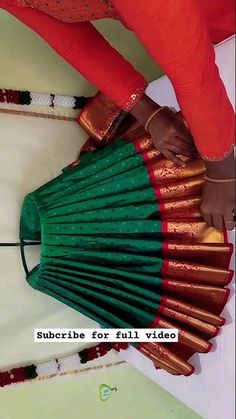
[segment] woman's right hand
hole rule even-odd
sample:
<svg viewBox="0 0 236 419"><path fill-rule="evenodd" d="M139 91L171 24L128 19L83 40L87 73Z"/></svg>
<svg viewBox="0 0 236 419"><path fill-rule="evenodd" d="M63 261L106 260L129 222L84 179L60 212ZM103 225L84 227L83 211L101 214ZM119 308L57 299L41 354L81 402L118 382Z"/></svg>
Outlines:
<svg viewBox="0 0 236 419"><path fill-rule="evenodd" d="M193 159L198 157L198 153L192 137L181 120L179 116L169 109L168 108L164 108L153 118L148 126L148 131L151 135L155 145L158 150L169 160L173 162L178 165L185 165L183 160L180 156L185 156Z"/></svg>
<svg viewBox="0 0 236 419"><path fill-rule="evenodd" d="M150 122L147 129L151 136L158 151L159 151L169 160L180 166L185 165L183 156L193 159L198 158L198 153L192 137L181 120L179 116L166 107L156 114ZM131 114L138 120L141 125L145 125L145 124L152 113L160 107L146 95L143 96L133 109L132 108Z"/></svg>

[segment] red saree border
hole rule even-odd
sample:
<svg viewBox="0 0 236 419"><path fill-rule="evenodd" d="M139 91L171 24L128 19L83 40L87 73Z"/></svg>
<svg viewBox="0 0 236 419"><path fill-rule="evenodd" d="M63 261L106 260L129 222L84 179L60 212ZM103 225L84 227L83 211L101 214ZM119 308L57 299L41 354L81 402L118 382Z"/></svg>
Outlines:
<svg viewBox="0 0 236 419"><path fill-rule="evenodd" d="M219 314L217 314L210 312L211 317L215 317L216 320L217 318L217 323L209 323L216 327L221 327L225 325L226 321L226 319L221 316L221 314L229 298L231 292L229 288L224 288L225 292L225 295L219 309ZM164 306L169 307L168 302L168 300L172 299L173 300L178 301L178 297L163 295L159 304L159 306ZM199 311L203 312L207 312L204 309L197 307L196 307ZM202 317L195 317L205 322L207 321L200 318ZM194 305L191 306L195 309ZM174 310L174 307L172 307L172 310ZM183 312L186 314L186 311ZM163 283L165 280L164 278ZM181 300L180 303L181 305Z"/></svg>

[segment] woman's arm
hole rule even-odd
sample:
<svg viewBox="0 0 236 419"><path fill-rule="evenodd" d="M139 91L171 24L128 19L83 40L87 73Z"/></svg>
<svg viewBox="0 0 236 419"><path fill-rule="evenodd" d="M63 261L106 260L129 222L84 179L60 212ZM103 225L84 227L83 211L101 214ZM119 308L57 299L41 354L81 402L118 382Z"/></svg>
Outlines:
<svg viewBox="0 0 236 419"><path fill-rule="evenodd" d="M63 23L39 11L30 8L11 6L15 1L5 0L0 0L0 6L12 14L42 37L54 50L115 103L126 111L131 111L140 124L144 124L154 109L158 109L158 105L149 99L144 93L147 83L143 76L112 47L95 28L91 23ZM167 115L167 124L159 117L160 127L157 123L153 138L158 149L169 159L178 164L184 164L175 154L188 155L194 157L195 151L189 150L189 144L192 140L191 136L187 133L185 127L177 118L172 115Z"/></svg>
<svg viewBox="0 0 236 419"><path fill-rule="evenodd" d="M215 61L214 49L210 42L206 21L200 11L198 2L194 0L138 0L131 2L124 0L112 0L113 4L129 26L136 34L157 63L161 66L172 82L183 114L188 123L198 149L202 157L210 160L223 159L231 153L234 142L234 113L218 71Z"/></svg>
<svg viewBox="0 0 236 419"><path fill-rule="evenodd" d="M129 26L136 34L155 60L164 70L172 82L183 114L188 123L196 145L201 155L206 161L207 176L221 180L225 178L235 178L235 162L233 152L233 148L235 141L235 115L216 65L214 50L210 41L206 22L199 8L199 3L195 0L136 0L135 3L124 0L112 0L112 2ZM208 224L220 229L225 225L229 229L234 228L233 216L232 211L235 207L235 182L225 183L217 183L206 181L203 192L202 203L202 213L205 220ZM160 114L157 121L153 120L153 131L155 122L162 123L159 118L165 115Z"/></svg>
<svg viewBox="0 0 236 419"><path fill-rule="evenodd" d="M0 1L0 7L7 11L42 37L61 57L75 68L82 75L106 95L115 103L125 110L128 110L133 107L145 91L148 83L140 73L117 51L110 45L91 23L87 22L81 23L67 23L61 22L43 13L31 8L11 6L14 2L5 0Z"/></svg>

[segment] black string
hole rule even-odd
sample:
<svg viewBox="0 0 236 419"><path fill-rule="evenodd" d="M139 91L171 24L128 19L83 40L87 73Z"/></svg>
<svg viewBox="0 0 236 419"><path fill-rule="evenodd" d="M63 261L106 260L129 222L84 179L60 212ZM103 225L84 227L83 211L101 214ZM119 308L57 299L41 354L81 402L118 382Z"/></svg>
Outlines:
<svg viewBox="0 0 236 419"><path fill-rule="evenodd" d="M21 238L20 242L12 243L0 243L0 247L20 247L21 256L22 262L26 276L28 276L29 272L25 256L24 248L27 246L41 245L41 242L35 241L25 241L22 239Z"/></svg>
<svg viewBox="0 0 236 419"><path fill-rule="evenodd" d="M20 246L20 242L18 243L0 243L0 247L15 247Z"/></svg>
<svg viewBox="0 0 236 419"><path fill-rule="evenodd" d="M33 245L39 245L42 243L40 242L34 241L30 242L32 241L26 241L22 240L22 242L11 243L5 242L7 243L0 243L0 247L20 247L22 244L23 241L24 245L24 246Z"/></svg>
<svg viewBox="0 0 236 419"><path fill-rule="evenodd" d="M24 250L25 244L23 240L21 240L20 244L21 260L22 258L23 267L25 271L26 277L28 277L29 272L25 256L25 254Z"/></svg>

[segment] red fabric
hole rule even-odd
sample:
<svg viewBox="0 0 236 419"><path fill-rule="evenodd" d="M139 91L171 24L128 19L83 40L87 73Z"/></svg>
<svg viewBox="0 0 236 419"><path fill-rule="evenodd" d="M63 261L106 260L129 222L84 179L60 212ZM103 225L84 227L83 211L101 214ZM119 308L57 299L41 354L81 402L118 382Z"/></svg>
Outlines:
<svg viewBox="0 0 236 419"><path fill-rule="evenodd" d="M113 0L114 5L158 64L161 66L172 82L183 114L189 126L201 155L211 160L222 158L233 149L235 128L233 109L228 98L216 64L214 50L211 44L205 17L200 8L198 0L135 0L135 8L132 3L125 0ZM222 6L228 3L228 0L219 0ZM231 1L231 15L235 12ZM205 1L204 6L211 2ZM208 16L208 21L210 13L204 13Z"/></svg>
<svg viewBox="0 0 236 419"><path fill-rule="evenodd" d="M104 18L118 18L117 13L112 5L110 0L46 0L27 0L26 7L32 7L53 17L64 22L70 22L68 23L77 22L92 21L92 20ZM24 5L24 0L19 0L18 5Z"/></svg>
<svg viewBox="0 0 236 419"><path fill-rule="evenodd" d="M0 0L0 7L6 10L38 34L61 56L93 84L99 89L115 103L122 108L126 108L130 101L133 93L137 91L141 96L147 87L147 83L143 76L109 44L90 22L72 23L66 23L58 21L50 16L31 8L25 8L11 5L16 2L7 0Z"/></svg>
<svg viewBox="0 0 236 419"><path fill-rule="evenodd" d="M209 159L223 159L225 155L231 151L234 140L234 113L219 75L209 34L215 43L234 32L234 0L177 0L135 0L135 3L124 0L112 0L112 3L122 18L136 34L157 63L162 67L172 81L181 109L194 137L201 155ZM68 24L60 22L44 14L33 9L27 9L10 6L14 1L0 0L0 7L7 10L36 32L44 39L67 61L92 83L96 85L100 90L119 106L126 109L134 92L138 92L137 99L145 88L145 80L122 56L109 45L98 31L89 22Z"/></svg>
<svg viewBox="0 0 236 419"><path fill-rule="evenodd" d="M207 24L211 39L213 43L218 43L229 37L235 33L235 0L220 0L214 1L198 0L199 4L204 15L207 21Z"/></svg>

